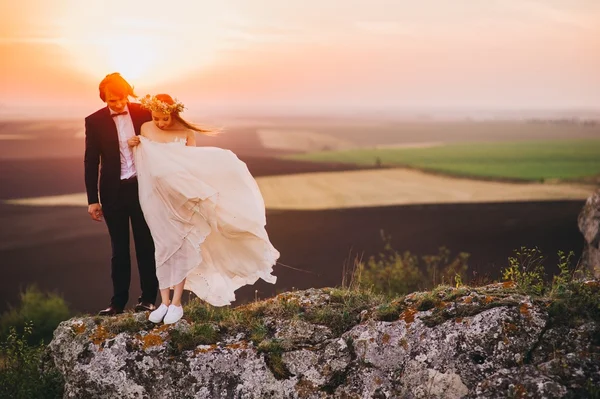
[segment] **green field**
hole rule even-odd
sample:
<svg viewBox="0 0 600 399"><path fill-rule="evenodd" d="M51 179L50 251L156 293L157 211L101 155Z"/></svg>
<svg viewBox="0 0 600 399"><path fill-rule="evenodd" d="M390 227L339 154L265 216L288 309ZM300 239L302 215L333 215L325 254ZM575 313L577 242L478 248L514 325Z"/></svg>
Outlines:
<svg viewBox="0 0 600 399"><path fill-rule="evenodd" d="M404 166L454 175L493 178L528 180L557 179L566 180L600 175L600 139L594 140L565 140L454 144L427 148L362 149L343 151L319 152L288 156L292 159L320 162L338 162L365 165L374 165L378 158L383 165Z"/></svg>

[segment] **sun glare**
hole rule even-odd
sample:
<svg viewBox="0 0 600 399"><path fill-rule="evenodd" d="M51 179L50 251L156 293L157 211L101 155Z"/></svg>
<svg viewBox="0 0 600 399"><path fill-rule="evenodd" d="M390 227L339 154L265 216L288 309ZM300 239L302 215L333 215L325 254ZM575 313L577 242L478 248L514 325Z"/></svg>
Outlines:
<svg viewBox="0 0 600 399"><path fill-rule="evenodd" d="M197 18L211 11L223 12L222 7L198 1L191 10L174 7L165 7L162 1L158 7L151 0L142 3L117 1L91 2L74 1L67 9L58 27L60 31L60 42L72 56L72 62L76 68L96 78L112 72L118 71L137 85L151 85L178 77L188 72L200 70L214 60L219 42L219 27L214 23L198 24Z"/></svg>
<svg viewBox="0 0 600 399"><path fill-rule="evenodd" d="M105 47L104 51L106 59L106 68L121 72L125 76L134 80L158 79L160 77L152 75L162 72L156 69L159 65L159 55L152 45L157 42L151 37L132 34L131 35L114 38L109 45Z"/></svg>

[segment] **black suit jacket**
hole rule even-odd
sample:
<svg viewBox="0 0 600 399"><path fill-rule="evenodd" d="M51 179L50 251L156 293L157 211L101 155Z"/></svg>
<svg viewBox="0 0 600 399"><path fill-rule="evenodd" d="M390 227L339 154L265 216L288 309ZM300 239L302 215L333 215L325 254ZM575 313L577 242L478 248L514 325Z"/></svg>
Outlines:
<svg viewBox="0 0 600 399"><path fill-rule="evenodd" d="M85 118L85 153L84 158L86 191L89 204L102 202L103 206L110 206L116 202L120 183L121 163L119 141L116 125L108 107L99 110ZM136 135L140 134L141 124L151 120L151 113L135 103L129 103L128 106ZM100 173L99 186L97 181Z"/></svg>

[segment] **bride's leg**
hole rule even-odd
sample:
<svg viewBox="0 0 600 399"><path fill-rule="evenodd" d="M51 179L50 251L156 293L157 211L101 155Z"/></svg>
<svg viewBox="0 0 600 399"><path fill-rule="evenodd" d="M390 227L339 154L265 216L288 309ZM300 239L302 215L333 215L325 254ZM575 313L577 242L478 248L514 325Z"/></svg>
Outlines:
<svg viewBox="0 0 600 399"><path fill-rule="evenodd" d="M170 303L170 288L165 288L167 289L161 289L160 292L162 303L169 307Z"/></svg>
<svg viewBox="0 0 600 399"><path fill-rule="evenodd" d="M181 300L185 283L185 278L181 283L177 284L174 288L174 292L173 297L172 304L176 306L181 306Z"/></svg>
<svg viewBox="0 0 600 399"><path fill-rule="evenodd" d="M174 291L173 298L169 307L166 315L164 318L164 324L171 324L176 322L182 318L183 314L183 309L181 305L181 299L185 282L185 278L182 282L174 286Z"/></svg>
<svg viewBox="0 0 600 399"><path fill-rule="evenodd" d="M170 287L165 289L160 289L161 299L162 303L157 309L150 313L149 320L155 323L161 322L166 316L170 303Z"/></svg>

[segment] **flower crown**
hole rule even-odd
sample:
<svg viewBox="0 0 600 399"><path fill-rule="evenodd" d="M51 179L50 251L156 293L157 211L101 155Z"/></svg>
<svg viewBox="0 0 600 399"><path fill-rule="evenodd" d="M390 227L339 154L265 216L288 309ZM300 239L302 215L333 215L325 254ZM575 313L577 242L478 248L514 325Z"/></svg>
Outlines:
<svg viewBox="0 0 600 399"><path fill-rule="evenodd" d="M142 107L149 110L154 112L158 112L167 114L176 113L182 112L185 108L183 104L174 98L174 104L169 104L158 99L154 96L148 94L139 100Z"/></svg>

